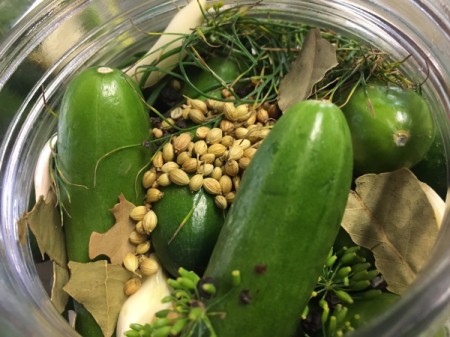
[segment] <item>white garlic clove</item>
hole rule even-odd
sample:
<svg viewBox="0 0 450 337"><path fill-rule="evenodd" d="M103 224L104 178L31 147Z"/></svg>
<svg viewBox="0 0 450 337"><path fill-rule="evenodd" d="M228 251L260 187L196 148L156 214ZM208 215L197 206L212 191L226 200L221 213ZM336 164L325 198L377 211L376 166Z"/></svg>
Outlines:
<svg viewBox="0 0 450 337"><path fill-rule="evenodd" d="M38 159L34 173L34 179L35 199L37 202L42 195L45 201L46 196L52 184L52 180L51 176L50 167L52 152L55 146L57 137L55 134L51 139L46 142L39 155Z"/></svg>
<svg viewBox="0 0 450 337"><path fill-rule="evenodd" d="M420 182L420 184L421 188L426 195L428 200L432 207L435 215L438 226L440 228L444 216L445 208L445 201L441 199L441 197L428 185L426 183Z"/></svg>
<svg viewBox="0 0 450 337"><path fill-rule="evenodd" d="M143 324L150 323L154 318L155 313L161 310L168 309L172 303L161 303L162 298L170 295L170 289L167 283L167 278L161 267L154 275L143 278L141 286L133 295L129 296L123 305L120 312L116 329L116 337L123 337L126 331L130 330L130 323L136 323Z"/></svg>
<svg viewBox="0 0 450 337"><path fill-rule="evenodd" d="M152 47L146 55L130 68L126 69L126 73L139 82L144 72L139 70L141 67L152 63L159 58L160 54L158 50L165 47L175 50L177 48L181 46L183 39L179 39L179 34L190 34L193 28L200 26L204 20L203 9L206 4L206 0L191 0L188 5L180 10L169 23L164 32ZM145 87L150 87L159 81L166 73L155 71L148 76L145 83ZM162 68L167 67L172 67L181 55L175 54L158 63L158 66Z"/></svg>

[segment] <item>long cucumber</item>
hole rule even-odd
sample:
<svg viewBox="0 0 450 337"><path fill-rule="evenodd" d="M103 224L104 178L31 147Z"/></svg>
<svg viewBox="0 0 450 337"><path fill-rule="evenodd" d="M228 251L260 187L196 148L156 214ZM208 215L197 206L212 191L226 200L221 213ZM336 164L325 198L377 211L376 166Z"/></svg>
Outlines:
<svg viewBox="0 0 450 337"><path fill-rule="evenodd" d="M82 71L69 83L62 102L58 123L57 154L56 166L59 185L58 191L61 206L64 210L63 218L67 252L69 260L83 263L90 262L89 253L89 240L92 232L106 232L115 222L110 210L118 201L118 195L123 194L127 200L136 204L143 201L144 193L140 183L136 184L140 171L150 159L150 152L141 144L149 138L149 119L138 88L130 78L118 70L105 67L93 67ZM75 304L78 312L77 329L85 337L103 336L99 328L91 316L80 304Z"/></svg>
<svg viewBox="0 0 450 337"><path fill-rule="evenodd" d="M216 281L218 292L209 310L218 314L211 317L216 334L221 337L265 337L269 336L286 337L292 336L297 327L300 315L310 297L329 251L338 232L349 192L352 176L352 150L350 133L342 111L331 102L310 100L296 104L287 110L264 141L247 169L233 205L229 211L204 275ZM237 270L240 276L240 285L232 285L237 278L230 275Z"/></svg>

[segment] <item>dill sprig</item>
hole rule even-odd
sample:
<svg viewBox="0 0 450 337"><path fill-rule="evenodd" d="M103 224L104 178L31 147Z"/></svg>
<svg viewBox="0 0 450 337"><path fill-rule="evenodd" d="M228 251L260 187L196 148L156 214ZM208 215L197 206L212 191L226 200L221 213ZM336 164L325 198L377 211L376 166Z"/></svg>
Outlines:
<svg viewBox="0 0 450 337"><path fill-rule="evenodd" d="M405 88L417 89L419 85L410 80L401 70L401 64L407 60L396 61L392 60L389 54L355 40L338 35L335 32L325 31L321 35L336 46L336 54L338 62L338 66L330 70L320 82L316 86L315 91L310 96L328 99L339 102L344 105L351 95L354 89L359 85L365 85L369 81L379 81L383 83L392 84Z"/></svg>
<svg viewBox="0 0 450 337"><path fill-rule="evenodd" d="M299 49L308 30L307 26L248 15L250 7L244 6L231 8L205 13L205 24L197 28L196 33L187 37L182 48L187 56L179 63L179 67L187 82L191 84L185 65L199 66L200 70L208 70L204 61L211 57L219 56L231 58L241 65L243 70L238 80L226 88L233 92L237 83L246 86L251 89L242 96L237 95L241 102L251 103L275 100L278 94L278 87L280 81L288 71L291 63L298 54ZM209 93L202 92L206 97Z"/></svg>
<svg viewBox="0 0 450 337"><path fill-rule="evenodd" d="M361 246L355 246L347 247L345 246L334 253L331 249L318 281L309 301L302 314L302 324L305 331L305 336L338 337L354 329L353 323L357 318L347 316L348 306L361 299L368 299L381 294L383 291L377 288L378 280L381 280L379 271L372 266L360 252Z"/></svg>
<svg viewBox="0 0 450 337"><path fill-rule="evenodd" d="M155 53L165 51L154 64L142 67L143 72L160 71L188 85L193 86L197 92L208 99L210 92L205 92L200 88L196 88L192 82L194 73L201 71L209 72L216 78L222 89L226 89L233 93L234 98L243 103L257 104L277 100L279 83L289 70L292 62L298 55L306 35L311 27L307 25L275 19L271 15L258 12L258 3L224 8L217 2L212 8L203 11L204 24L194 29L191 34L177 36L184 41L180 47L173 49L166 45ZM359 84L374 79L407 87L416 86L400 70L403 61L392 61L388 54L353 39L348 38L329 30L321 29L322 37L335 45L339 64L328 72L324 78L316 86L310 98L322 98L344 102L341 96L348 93ZM208 61L215 57L225 57L233 60L240 65L241 73L237 78L230 82L223 80L208 67ZM158 66L158 62L174 54L180 55L176 68L169 70ZM244 86L246 90L240 90Z"/></svg>
<svg viewBox="0 0 450 337"><path fill-rule="evenodd" d="M183 43L181 47L173 49L168 46L163 46L158 52L166 50L155 63L141 68L140 71L147 72L142 78L142 84L151 71L160 71L189 85L193 85L192 81L194 72L207 71L218 80L222 87L230 90L241 103L251 103L269 101L274 101L278 94L278 86L281 79L288 71L291 63L297 55L305 35L309 28L305 26L266 18L261 18L248 15L248 7L239 6L222 10L218 5L214 10L204 11L205 23L197 28L191 33L183 36ZM208 60L219 56L233 59L239 64L242 71L238 78L228 83L214 74L208 66ZM179 54L180 56L177 66L173 71L158 66L159 62L174 54ZM248 92L237 94L235 90L238 84L247 88ZM200 88L195 88L202 96L209 97L209 92L205 92Z"/></svg>
<svg viewBox="0 0 450 337"><path fill-rule="evenodd" d="M171 308L159 311L155 315L155 319L149 324L141 324L135 323L130 325L130 330L124 333L126 337L157 337L180 336L186 337L201 336L217 337L211 322L210 317L220 315L222 313L211 312L209 301L214 299L216 292L216 288L212 279L206 278L202 279L194 272L180 268L178 271L180 276L175 279L168 279L168 284L172 290L169 295L162 299L162 303L171 303Z"/></svg>

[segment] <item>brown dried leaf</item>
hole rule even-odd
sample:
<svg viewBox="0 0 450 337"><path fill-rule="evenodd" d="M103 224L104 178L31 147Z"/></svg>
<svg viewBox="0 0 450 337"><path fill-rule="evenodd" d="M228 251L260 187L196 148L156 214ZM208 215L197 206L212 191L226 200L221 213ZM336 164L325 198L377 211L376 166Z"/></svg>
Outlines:
<svg viewBox="0 0 450 337"><path fill-rule="evenodd" d="M61 313L65 310L69 297L62 289L69 277L68 271L66 267L67 259L63 229L61 223L61 218L59 209L57 206L57 197L54 190L50 189L45 200L42 195L31 211L23 215L18 223L19 229L21 233L21 241L24 233L23 223L26 223L36 238L42 257L46 254L53 262L53 282L51 292L51 300L57 310Z"/></svg>
<svg viewBox="0 0 450 337"><path fill-rule="evenodd" d="M17 228L18 232L19 242L21 245L25 245L27 242L27 234L28 236L27 227L28 229L27 219L28 213L24 213L17 222Z"/></svg>
<svg viewBox="0 0 450 337"><path fill-rule="evenodd" d="M65 312L64 311L68 302L69 298L68 294L63 290L64 285L68 282L69 278L69 272L66 266L61 266L53 262L53 282L51 292L51 300L53 304L59 313Z"/></svg>
<svg viewBox="0 0 450 337"><path fill-rule="evenodd" d="M289 71L281 81L279 88L279 99L278 103L281 110L285 111L289 106L305 99L310 95L314 85L323 79L327 71L331 69L337 65L336 50L334 46L326 40L322 38L319 29L311 29L305 38L300 54L293 62Z"/></svg>
<svg viewBox="0 0 450 337"><path fill-rule="evenodd" d="M134 221L130 219L129 215L131 211L135 206L130 202L121 194L119 197L119 203L114 206L112 210L111 210L116 220L116 224L104 233L93 232L91 235L89 245L89 257L92 259L100 255L105 255L109 257L112 264L121 264L126 254L130 252L133 253L135 248L128 238L135 227Z"/></svg>
<svg viewBox="0 0 450 337"><path fill-rule="evenodd" d="M402 169L394 172L378 174L369 174L359 177L356 181L356 190L350 193L342 224L343 228L348 232L355 243L371 250L374 254L376 267L383 275L391 292L400 294L415 280L416 276L429 258L438 234L438 223L433 209L417 178L407 169Z"/></svg>
<svg viewBox="0 0 450 337"><path fill-rule="evenodd" d="M47 254L51 260L55 261L58 265L63 266L65 265L67 261L64 236L59 209L57 206L57 196L52 188L47 195L47 199L44 201L42 195L31 211L25 215L29 227L35 236L42 256Z"/></svg>
<svg viewBox="0 0 450 337"><path fill-rule="evenodd" d="M64 290L72 297L86 308L92 315L101 329L105 337L110 337L114 332L120 310L127 297L123 291L123 287L126 281L131 277L131 273L124 269L122 266L109 264L106 260L100 260L96 262L86 263L79 263L71 261L68 264L71 274L69 282L64 286Z"/></svg>

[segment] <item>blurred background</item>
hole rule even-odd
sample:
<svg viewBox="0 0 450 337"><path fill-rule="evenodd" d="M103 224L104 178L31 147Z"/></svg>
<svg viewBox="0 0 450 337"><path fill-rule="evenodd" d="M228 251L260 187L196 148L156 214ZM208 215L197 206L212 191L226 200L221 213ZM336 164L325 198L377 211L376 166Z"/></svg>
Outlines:
<svg viewBox="0 0 450 337"><path fill-rule="evenodd" d="M0 0L0 48L4 48L8 35L16 23L33 8L39 4L42 0ZM4 94L3 90L0 94L0 144L2 141L6 131L15 111L19 107L22 100L26 95L28 90L27 86L23 84L20 80L16 80L14 86L10 87ZM36 263L37 270L45 287L50 293L52 277L52 266L50 262ZM24 79L32 77L32 71L23 73L22 79ZM40 260L37 256L35 260ZM4 84L0 83L0 87Z"/></svg>
<svg viewBox="0 0 450 337"><path fill-rule="evenodd" d="M31 8L37 4L40 0L17 0L13 1L7 0L0 0L0 41L2 41L4 37L9 31L14 24L21 16Z"/></svg>
<svg viewBox="0 0 450 337"><path fill-rule="evenodd" d="M7 36L11 29L20 18L40 2L40 0L0 0L0 46L2 46ZM0 101L2 103L0 109L0 142L3 140L4 134L11 119L14 111L14 109L8 109L4 106L9 106L18 104L19 89L18 87L18 92L9 92L6 94L1 94ZM0 87L3 85L0 82Z"/></svg>

